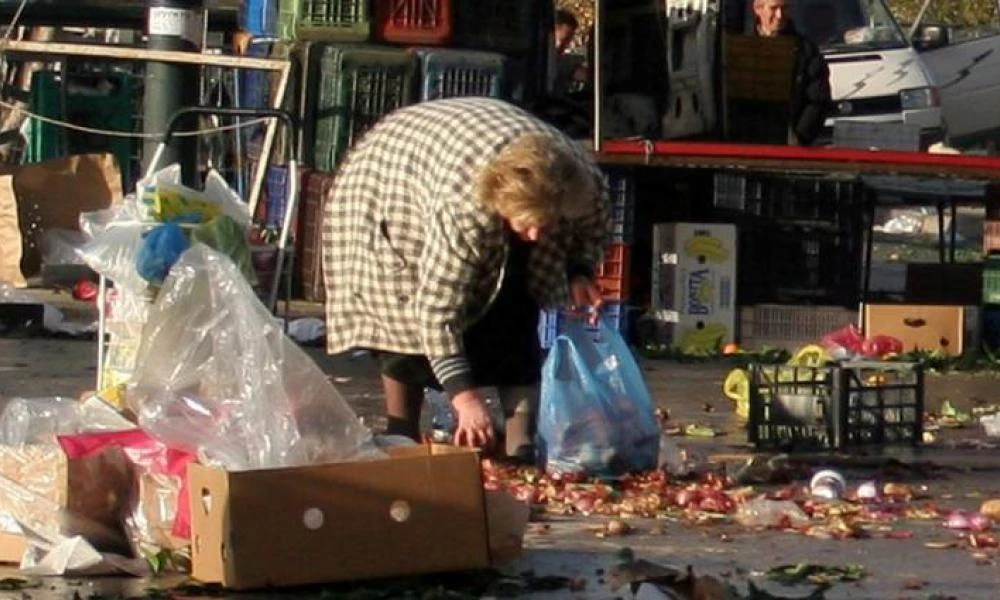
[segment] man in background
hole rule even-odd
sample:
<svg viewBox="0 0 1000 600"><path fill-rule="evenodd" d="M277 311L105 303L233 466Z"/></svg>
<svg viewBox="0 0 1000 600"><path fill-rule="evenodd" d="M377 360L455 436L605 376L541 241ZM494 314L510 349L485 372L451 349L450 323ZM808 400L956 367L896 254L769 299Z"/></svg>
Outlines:
<svg viewBox="0 0 1000 600"><path fill-rule="evenodd" d="M793 36L797 41L793 89L789 105L790 127L790 142L800 145L810 145L822 130L831 102L831 94L828 66L818 47L796 30L790 16L790 0L753 0L753 11L755 19L755 34L762 37Z"/></svg>
<svg viewBox="0 0 1000 600"><path fill-rule="evenodd" d="M577 91L588 79L586 56L568 51L579 29L579 22L573 13L564 9L558 9L555 14L554 42L555 52L555 62L554 91L557 96L563 96Z"/></svg>

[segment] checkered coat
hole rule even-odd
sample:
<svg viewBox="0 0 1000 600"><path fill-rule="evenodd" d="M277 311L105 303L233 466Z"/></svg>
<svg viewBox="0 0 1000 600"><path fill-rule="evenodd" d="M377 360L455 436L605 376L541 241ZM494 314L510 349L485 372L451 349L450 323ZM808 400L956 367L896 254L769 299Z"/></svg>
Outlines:
<svg viewBox="0 0 1000 600"><path fill-rule="evenodd" d="M499 289L508 250L503 220L480 205L475 189L478 173L509 143L523 134L542 133L568 144L591 171L601 191L587 216L548 227L529 258L529 289L541 306L562 306L568 302L567 268L571 260L591 267L601 259L606 241L608 212L606 188L599 168L579 145L521 109L502 101L485 98L456 98L422 103L401 109L383 118L360 140L339 169L325 203L322 230L323 264L326 296L327 348L331 354L358 347L443 358L462 354L462 331L489 307Z"/></svg>

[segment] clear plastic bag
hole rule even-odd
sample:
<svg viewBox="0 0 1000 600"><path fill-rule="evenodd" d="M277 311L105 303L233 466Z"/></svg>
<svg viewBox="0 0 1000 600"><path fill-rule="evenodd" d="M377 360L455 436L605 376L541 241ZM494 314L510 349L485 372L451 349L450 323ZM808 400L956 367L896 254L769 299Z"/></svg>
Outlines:
<svg viewBox="0 0 1000 600"><path fill-rule="evenodd" d="M749 501L739 507L734 517L737 522L746 527L801 527L809 524L809 518L795 502L773 500L760 496Z"/></svg>
<svg viewBox="0 0 1000 600"><path fill-rule="evenodd" d="M573 323L557 338L543 367L540 413L538 423L540 459L547 470L563 472L584 472L596 475L617 475L631 471L642 471L656 468L659 456L660 428L655 415L652 400L639 368L621 336L602 321L597 340L579 324Z"/></svg>
<svg viewBox="0 0 1000 600"><path fill-rule="evenodd" d="M58 435L75 434L90 431L115 431L134 428L134 425L119 415L114 409L95 399L81 402L71 398L52 397L50 398L13 398L7 403L0 417L0 444L12 447L19 447L32 444L45 444L55 446Z"/></svg>
<svg viewBox="0 0 1000 600"><path fill-rule="evenodd" d="M242 201L237 192L231 188L223 177L213 169L206 176L204 190L200 191L184 186L181 180L181 168L179 164L173 164L158 171L149 178L139 182L134 200L141 220L149 222L160 222L166 220L174 220L190 222L193 215L201 215L194 222L206 222L217 214L226 214L246 230L250 225L251 219L248 205Z"/></svg>
<svg viewBox="0 0 1000 600"><path fill-rule="evenodd" d="M101 275L114 282L116 286L133 294L144 295L149 287L149 283L142 278L136 268L136 261L143 244L144 226L137 221L117 221L97 230L96 236L79 249L80 256L89 267Z"/></svg>
<svg viewBox="0 0 1000 600"><path fill-rule="evenodd" d="M42 263L47 266L78 265L84 262L76 251L88 242L86 234L78 231L57 228L44 231L40 237L40 244L42 255Z"/></svg>
<svg viewBox="0 0 1000 600"><path fill-rule="evenodd" d="M230 259L202 244L194 244L174 266L148 316L128 397L142 428L172 447L196 453L203 462L229 470L259 469L342 461L382 456L372 442L372 436L315 363L286 335Z"/></svg>

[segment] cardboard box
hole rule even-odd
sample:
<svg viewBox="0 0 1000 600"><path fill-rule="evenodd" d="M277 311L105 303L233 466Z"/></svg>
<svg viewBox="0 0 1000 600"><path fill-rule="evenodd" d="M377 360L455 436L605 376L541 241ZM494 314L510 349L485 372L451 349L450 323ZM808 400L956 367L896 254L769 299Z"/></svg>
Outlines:
<svg viewBox="0 0 1000 600"><path fill-rule="evenodd" d="M88 458L70 459L57 447L38 445L19 448L0 446L0 513L17 519L37 529L82 536L100 550L125 553L129 551L121 526L128 512L134 483L134 472L127 458L120 449L112 448ZM0 554L11 558L23 544L18 535L13 535L8 539L0 537Z"/></svg>
<svg viewBox="0 0 1000 600"><path fill-rule="evenodd" d="M905 353L914 350L940 351L953 355L962 355L973 332L966 329L975 329L976 311L967 311L966 307L957 306L895 304L869 304L864 307L865 332L867 336L884 335L895 337L902 341Z"/></svg>
<svg viewBox="0 0 1000 600"><path fill-rule="evenodd" d="M690 351L712 350L720 340L723 344L734 340L736 333L736 287L737 237L736 226L729 224L666 223L654 225L653 240L652 307L654 317L658 323L657 342Z"/></svg>
<svg viewBox="0 0 1000 600"><path fill-rule="evenodd" d="M492 547L478 453L469 449L427 445L393 449L390 459L271 470L228 472L192 463L188 471L191 494L192 541L192 574L195 579L236 589L254 589L483 568L490 566L498 542L511 539L494 534ZM523 522L527 522L527 505L523 505Z"/></svg>

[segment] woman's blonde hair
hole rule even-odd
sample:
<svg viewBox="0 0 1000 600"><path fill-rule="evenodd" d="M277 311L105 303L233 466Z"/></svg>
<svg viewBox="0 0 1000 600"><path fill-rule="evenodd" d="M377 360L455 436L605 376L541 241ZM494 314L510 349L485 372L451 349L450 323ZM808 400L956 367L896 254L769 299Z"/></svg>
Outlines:
<svg viewBox="0 0 1000 600"><path fill-rule="evenodd" d="M507 219L523 221L540 227L550 224L562 217L574 218L584 214L593 207L598 191L594 175L584 162L563 142L544 134L528 134L518 138L505 147L481 174L479 182L479 196L481 201Z"/></svg>

